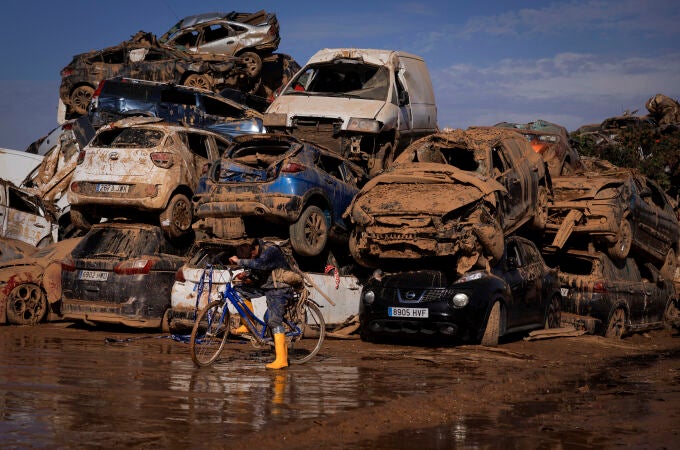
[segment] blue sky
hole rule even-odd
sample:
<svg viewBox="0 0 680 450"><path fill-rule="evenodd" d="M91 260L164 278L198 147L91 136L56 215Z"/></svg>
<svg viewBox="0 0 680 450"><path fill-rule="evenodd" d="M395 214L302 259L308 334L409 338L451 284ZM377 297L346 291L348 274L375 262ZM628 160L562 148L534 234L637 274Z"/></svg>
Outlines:
<svg viewBox="0 0 680 450"><path fill-rule="evenodd" d="M562 124L571 130L632 109L646 115L645 100L659 92L677 99L680 94L680 2L656 0L638 1L617 0L533 1L383 1L253 1L119 0L114 2L71 0L67 2L5 0L0 38L4 63L0 65L0 147L22 150L56 126L59 72L76 54L117 44L141 29L161 35L181 17L205 12L230 10L249 11L265 9L278 14L282 38L279 51L290 54L302 65L316 50L326 47L355 47L397 49L419 54L427 62L434 84L440 127L465 128L472 125L491 125L501 121L524 122L542 119Z"/></svg>

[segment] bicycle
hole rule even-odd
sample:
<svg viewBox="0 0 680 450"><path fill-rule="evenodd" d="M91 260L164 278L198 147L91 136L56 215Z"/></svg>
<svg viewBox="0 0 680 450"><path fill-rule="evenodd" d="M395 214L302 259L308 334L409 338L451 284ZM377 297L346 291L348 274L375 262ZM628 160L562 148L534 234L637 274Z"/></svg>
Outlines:
<svg viewBox="0 0 680 450"><path fill-rule="evenodd" d="M230 334L230 313L228 305L232 306L243 320L250 333L242 336L248 338L256 348L274 347L273 335L267 324L267 314L261 321L248 306L229 280L219 300L211 301L197 316L190 337L190 351L193 362L200 367L208 366L217 360L222 352ZM318 305L308 297L309 291L304 287L295 293L294 299L286 307L283 318L283 324L288 345L288 358L290 364L302 364L313 358L321 348L325 335L325 322ZM212 289L212 268L209 264L204 271L204 275L208 273L207 277L202 276L197 299L201 298L201 291L206 283L209 290ZM233 271L229 269L230 275L233 279Z"/></svg>

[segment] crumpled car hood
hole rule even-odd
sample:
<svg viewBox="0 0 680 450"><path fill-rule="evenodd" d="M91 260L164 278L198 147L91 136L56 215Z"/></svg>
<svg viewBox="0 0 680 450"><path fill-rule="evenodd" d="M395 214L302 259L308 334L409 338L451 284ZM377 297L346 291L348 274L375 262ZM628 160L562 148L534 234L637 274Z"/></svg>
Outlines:
<svg viewBox="0 0 680 450"><path fill-rule="evenodd" d="M357 207L367 214L395 214L424 213L441 215L466 205L471 204L496 191L506 192L505 188L495 180L482 178L473 174L445 164L423 163L414 163L402 165L369 181L355 198L348 210L355 221L360 214L354 214Z"/></svg>

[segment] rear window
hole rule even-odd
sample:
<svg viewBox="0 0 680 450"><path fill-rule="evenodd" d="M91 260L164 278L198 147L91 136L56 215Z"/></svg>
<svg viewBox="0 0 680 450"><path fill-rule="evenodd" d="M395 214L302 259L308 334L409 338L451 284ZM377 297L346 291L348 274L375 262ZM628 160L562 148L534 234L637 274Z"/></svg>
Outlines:
<svg viewBox="0 0 680 450"><path fill-rule="evenodd" d="M106 148L153 148L159 146L164 135L161 130L137 127L133 128L118 128L102 131L93 139L92 146Z"/></svg>
<svg viewBox="0 0 680 450"><path fill-rule="evenodd" d="M75 248L72 253L74 258L92 257L108 255L109 256L134 257L144 255L153 255L158 253L160 248L159 236L155 233L148 229L136 228L122 228L98 227L92 229Z"/></svg>
<svg viewBox="0 0 680 450"><path fill-rule="evenodd" d="M229 265L229 258L236 254L236 248L232 246L209 246L205 247L202 247L195 252L188 264L191 267L205 268L209 264L216 267L225 267Z"/></svg>

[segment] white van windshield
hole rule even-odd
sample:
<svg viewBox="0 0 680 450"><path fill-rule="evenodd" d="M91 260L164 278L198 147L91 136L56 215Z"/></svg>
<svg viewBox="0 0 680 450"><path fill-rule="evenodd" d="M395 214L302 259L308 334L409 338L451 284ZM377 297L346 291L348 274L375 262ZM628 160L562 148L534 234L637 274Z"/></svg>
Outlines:
<svg viewBox="0 0 680 450"><path fill-rule="evenodd" d="M282 95L313 95L346 97L386 101L388 92L390 80L389 71L386 67L367 64L351 60L336 60L332 62L307 66L288 86Z"/></svg>

